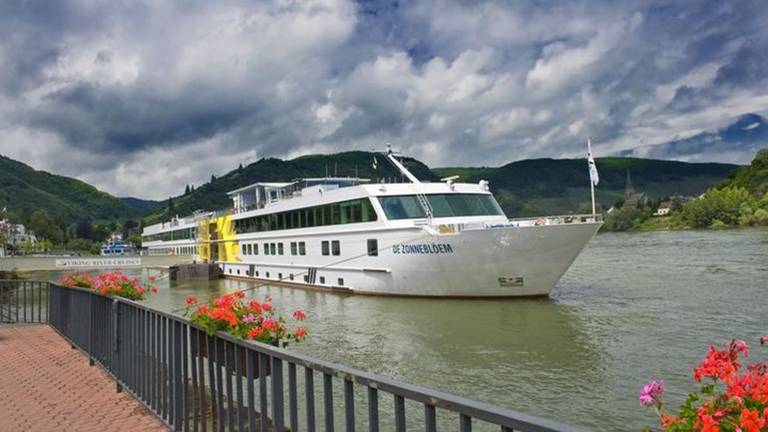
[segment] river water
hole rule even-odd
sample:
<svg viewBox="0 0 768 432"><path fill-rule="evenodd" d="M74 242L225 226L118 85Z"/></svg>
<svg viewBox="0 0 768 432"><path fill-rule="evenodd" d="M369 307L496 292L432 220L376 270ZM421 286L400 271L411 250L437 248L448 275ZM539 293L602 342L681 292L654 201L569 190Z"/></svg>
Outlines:
<svg viewBox="0 0 768 432"><path fill-rule="evenodd" d="M265 286L253 289L258 297L269 295L286 312L298 307L307 311L310 337L303 343L289 348L371 372L427 386L508 408L595 430L637 430L656 421L653 413L638 406L637 391L648 379L664 379L668 390L665 398L674 408L693 387L690 371L712 343L723 344L733 338L745 338L753 347L754 359L768 360L768 349L757 346L757 339L768 332L768 230L659 232L597 235L567 273L548 300L442 300L387 298L344 295ZM204 298L223 292L256 286L247 282L225 280L209 282L160 283L160 293L146 302L165 311L180 308L189 293Z"/></svg>

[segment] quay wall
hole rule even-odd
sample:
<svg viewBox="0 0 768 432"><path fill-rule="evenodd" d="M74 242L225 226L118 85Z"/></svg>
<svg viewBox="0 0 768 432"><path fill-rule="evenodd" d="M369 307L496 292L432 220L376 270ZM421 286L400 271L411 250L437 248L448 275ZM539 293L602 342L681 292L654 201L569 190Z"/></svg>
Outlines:
<svg viewBox="0 0 768 432"><path fill-rule="evenodd" d="M0 259L0 271L8 271L13 270L26 271L49 270L47 271L64 270L114 269L147 268L164 268L179 264L185 264L192 263L194 257L190 255L150 255L145 256L104 257L98 256L84 256L80 257L64 256L5 257Z"/></svg>

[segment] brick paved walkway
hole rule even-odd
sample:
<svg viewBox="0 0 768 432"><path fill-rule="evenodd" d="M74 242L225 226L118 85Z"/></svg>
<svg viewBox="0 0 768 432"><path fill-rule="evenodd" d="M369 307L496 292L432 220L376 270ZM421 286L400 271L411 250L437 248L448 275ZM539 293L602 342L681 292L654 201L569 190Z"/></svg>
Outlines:
<svg viewBox="0 0 768 432"><path fill-rule="evenodd" d="M89 366L88 358L79 351L72 349L66 341L46 325L26 325L22 326L0 326L0 431L167 431L166 427L139 402L126 393L116 393L114 380L97 366Z"/></svg>

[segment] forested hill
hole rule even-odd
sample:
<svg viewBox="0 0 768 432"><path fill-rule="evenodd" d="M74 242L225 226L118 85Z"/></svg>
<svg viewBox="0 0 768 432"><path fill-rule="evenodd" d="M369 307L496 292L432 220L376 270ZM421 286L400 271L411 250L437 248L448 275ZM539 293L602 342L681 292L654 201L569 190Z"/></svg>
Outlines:
<svg viewBox="0 0 768 432"><path fill-rule="evenodd" d="M441 176L460 175L459 181L475 182L481 179L489 180L493 191L509 217L573 212L587 209L590 200L588 172L585 159L532 159L514 162L497 168L437 168L432 171ZM697 195L711 187L719 185L740 166L716 163L691 163L661 160L612 157L596 159L596 163L600 176L600 183L596 190L598 202L608 208L623 197L628 170L636 192L643 192L656 199L674 194Z"/></svg>
<svg viewBox="0 0 768 432"><path fill-rule="evenodd" d="M26 220L22 213L30 213L36 210L44 210L55 219L63 224L86 220L112 220L137 216L138 212L115 197L79 180L36 170L28 165L0 155L0 209L7 207L8 215L17 220Z"/></svg>
<svg viewBox="0 0 768 432"><path fill-rule="evenodd" d="M762 196L768 193L768 147L757 152L750 165L737 169L726 181L723 186L736 187L743 187L754 194Z"/></svg>
<svg viewBox="0 0 768 432"><path fill-rule="evenodd" d="M367 152L355 151L326 155L308 155L289 160L283 160L275 158L265 158L244 167L240 167L220 177L212 176L211 181L183 195L174 197L162 207L150 212L145 219L146 224L155 223L174 215L187 215L198 209L215 210L231 207L231 201L225 193L256 182L283 182L303 178L321 177L330 176L367 178L374 182L384 179L401 181L401 175L384 155ZM412 158L404 158L403 162L418 178L428 181L440 180L426 165ZM376 168L373 167L376 159Z"/></svg>

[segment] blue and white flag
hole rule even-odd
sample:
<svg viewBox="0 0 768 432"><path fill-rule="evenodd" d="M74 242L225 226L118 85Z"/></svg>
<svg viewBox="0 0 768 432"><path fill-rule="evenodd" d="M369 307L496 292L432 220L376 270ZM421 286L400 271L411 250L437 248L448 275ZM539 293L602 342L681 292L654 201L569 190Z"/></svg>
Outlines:
<svg viewBox="0 0 768 432"><path fill-rule="evenodd" d="M591 139L587 139L587 152L589 173L591 182L593 186L598 185L599 181L599 177L595 162L592 154L591 147Z"/></svg>

